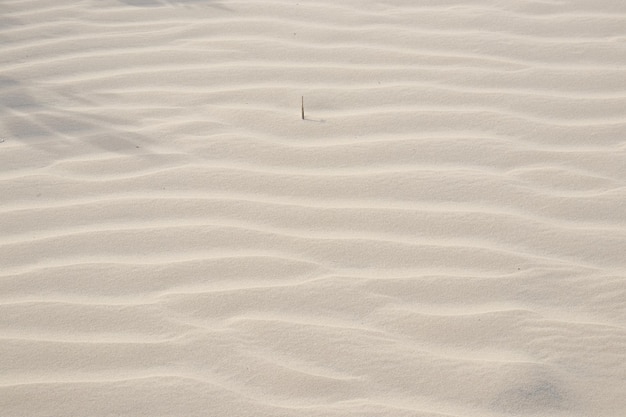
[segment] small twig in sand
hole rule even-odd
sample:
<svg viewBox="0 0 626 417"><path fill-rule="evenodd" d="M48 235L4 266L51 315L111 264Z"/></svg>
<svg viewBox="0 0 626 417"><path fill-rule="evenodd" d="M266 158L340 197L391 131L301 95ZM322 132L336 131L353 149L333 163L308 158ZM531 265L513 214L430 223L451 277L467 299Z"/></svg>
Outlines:
<svg viewBox="0 0 626 417"><path fill-rule="evenodd" d="M302 100L301 115L303 120L305 119L304 110L304 106L303 97L302 95Z"/></svg>

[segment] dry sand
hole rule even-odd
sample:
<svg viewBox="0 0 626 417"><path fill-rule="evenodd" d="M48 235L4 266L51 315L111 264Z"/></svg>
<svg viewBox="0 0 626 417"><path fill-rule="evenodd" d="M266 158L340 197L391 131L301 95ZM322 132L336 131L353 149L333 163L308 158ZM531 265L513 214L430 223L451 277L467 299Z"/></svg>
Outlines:
<svg viewBox="0 0 626 417"><path fill-rule="evenodd" d="M346 1L0 0L0 414L4 416L431 416L622 416L626 415L626 3L622 0L430 0ZM306 120L300 118L301 95L305 100Z"/></svg>

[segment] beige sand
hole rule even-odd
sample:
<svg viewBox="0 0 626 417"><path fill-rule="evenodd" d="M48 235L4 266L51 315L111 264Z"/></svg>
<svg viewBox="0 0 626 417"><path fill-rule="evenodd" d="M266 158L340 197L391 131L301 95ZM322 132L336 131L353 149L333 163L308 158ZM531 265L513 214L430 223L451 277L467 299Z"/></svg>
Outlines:
<svg viewBox="0 0 626 417"><path fill-rule="evenodd" d="M431 0L341 1L1 0L0 17L0 416L429 416L626 416L626 5L625 1ZM307 120L300 120L303 95Z"/></svg>

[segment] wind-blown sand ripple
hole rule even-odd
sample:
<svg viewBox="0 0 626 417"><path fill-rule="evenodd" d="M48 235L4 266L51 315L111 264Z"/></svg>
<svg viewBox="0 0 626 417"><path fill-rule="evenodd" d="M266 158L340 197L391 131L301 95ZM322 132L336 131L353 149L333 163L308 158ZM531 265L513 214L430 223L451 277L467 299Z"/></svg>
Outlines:
<svg viewBox="0 0 626 417"><path fill-rule="evenodd" d="M306 1L126 0L86 1L4 0L0 20L0 368L0 414L15 416L85 415L162 416L616 416L625 414L626 254L626 6L616 1L527 2L523 1ZM307 118L300 120L301 95Z"/></svg>

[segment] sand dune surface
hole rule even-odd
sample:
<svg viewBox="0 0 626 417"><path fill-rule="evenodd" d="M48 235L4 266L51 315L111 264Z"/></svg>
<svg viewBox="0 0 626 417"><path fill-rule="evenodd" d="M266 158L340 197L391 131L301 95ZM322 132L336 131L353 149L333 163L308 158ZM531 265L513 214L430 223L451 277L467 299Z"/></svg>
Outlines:
<svg viewBox="0 0 626 417"><path fill-rule="evenodd" d="M626 5L623 1L431 0L262 1L196 0L2 0L0 6L0 413L4 416L413 416L417 417L576 416L626 416Z"/></svg>

